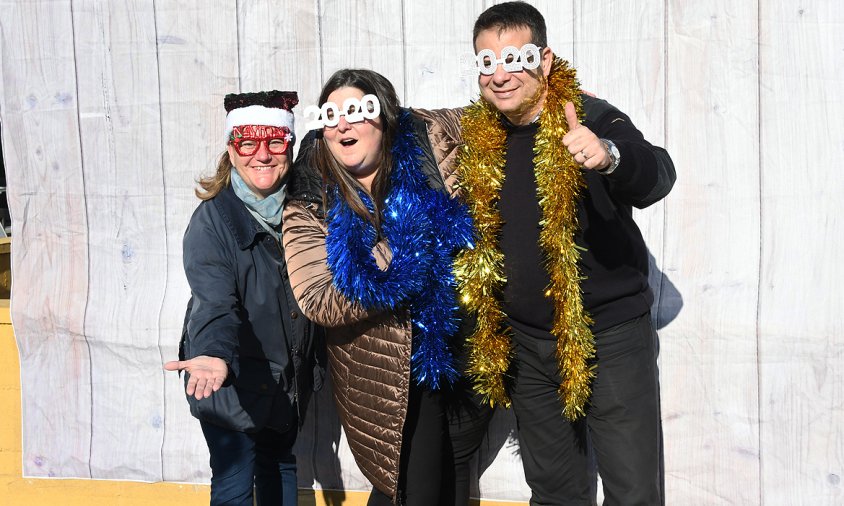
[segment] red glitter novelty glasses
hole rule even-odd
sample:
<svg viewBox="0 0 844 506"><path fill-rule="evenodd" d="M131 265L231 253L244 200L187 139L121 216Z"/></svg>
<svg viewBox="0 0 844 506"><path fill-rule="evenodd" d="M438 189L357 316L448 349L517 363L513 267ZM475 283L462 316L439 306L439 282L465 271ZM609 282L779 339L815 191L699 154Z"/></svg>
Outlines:
<svg viewBox="0 0 844 506"><path fill-rule="evenodd" d="M268 152L274 155L281 155L286 154L290 140L292 140L292 135L287 127L279 127L260 125L241 125L233 128L229 142L240 156L253 156L259 151L261 143L264 143Z"/></svg>

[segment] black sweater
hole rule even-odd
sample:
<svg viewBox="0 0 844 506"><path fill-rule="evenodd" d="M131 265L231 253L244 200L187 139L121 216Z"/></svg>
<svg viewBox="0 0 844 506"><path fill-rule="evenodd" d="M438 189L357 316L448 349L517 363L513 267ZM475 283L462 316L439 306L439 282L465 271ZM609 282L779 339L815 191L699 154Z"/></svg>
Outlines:
<svg viewBox="0 0 844 506"><path fill-rule="evenodd" d="M579 231L575 241L586 250L581 252L580 271L585 278L581 283L585 308L594 320L592 332L598 332L649 312L654 297L648 285L648 252L640 231L632 218L632 207L644 208L667 195L676 179L673 163L665 150L648 143L626 115L602 100L584 96L585 125L599 137L613 140L621 153L621 163L611 175L603 176L592 170L584 170L586 188L578 204ZM538 203L533 161L534 140L538 123L523 126L508 126L505 174L499 206L504 223L501 234L501 248L504 255L507 280L503 295L503 308L514 328L536 338L555 339L549 332L553 319L553 302L543 295L549 283L544 253L539 245L541 211Z"/></svg>

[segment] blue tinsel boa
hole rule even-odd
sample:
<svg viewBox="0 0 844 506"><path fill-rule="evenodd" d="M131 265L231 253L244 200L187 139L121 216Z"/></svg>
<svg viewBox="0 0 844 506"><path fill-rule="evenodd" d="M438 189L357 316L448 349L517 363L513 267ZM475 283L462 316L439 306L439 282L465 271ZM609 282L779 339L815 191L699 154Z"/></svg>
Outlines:
<svg viewBox="0 0 844 506"><path fill-rule="evenodd" d="M450 384L458 375L448 341L458 329L456 290L452 269L454 254L462 248L472 246L473 234L471 219L464 205L444 193L430 188L420 163L422 152L416 141L410 114L406 109L400 114L398 131L392 147L393 166L390 180L391 188L384 204L382 223L382 231L393 255L388 268L382 271L377 265L372 252L377 236L374 227L355 213L340 195L336 185L330 188L331 205L327 214L327 260L336 287L345 297L360 303L365 307L392 310L406 306L410 311L414 331L411 361L411 370L416 382L437 390L445 379ZM361 199L372 210L371 198L360 190Z"/></svg>

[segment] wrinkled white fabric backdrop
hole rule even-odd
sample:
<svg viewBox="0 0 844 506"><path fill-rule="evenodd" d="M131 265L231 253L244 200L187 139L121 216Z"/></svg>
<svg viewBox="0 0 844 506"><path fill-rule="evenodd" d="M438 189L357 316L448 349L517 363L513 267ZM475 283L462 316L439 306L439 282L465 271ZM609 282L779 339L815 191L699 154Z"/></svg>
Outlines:
<svg viewBox="0 0 844 506"><path fill-rule="evenodd" d="M211 171L222 144L224 94L273 88L299 90L302 107L314 103L322 81L340 67L369 67L384 73L395 85L405 104L423 107L463 106L476 94L474 78L461 71L461 56L471 51L471 26L488 1L410 0L399 1L29 0L0 2L0 117L13 225L13 320L22 363L24 472L27 476L194 482L208 481L207 454L197 423L189 416L180 380L160 367L175 355L188 290L181 266L181 236L197 201L191 191L198 175ZM844 462L844 345L841 314L844 277L841 246L844 143L844 5L834 0L685 1L536 0L548 20L551 48L578 67L583 86L626 111L650 140L667 147L677 165L678 183L666 201L636 214L654 259L655 314L660 327L666 485L668 504L842 504ZM369 489L348 452L327 394L314 401L299 443L301 485L328 488ZM482 498L524 500L526 496L511 413L498 418L477 464Z"/></svg>

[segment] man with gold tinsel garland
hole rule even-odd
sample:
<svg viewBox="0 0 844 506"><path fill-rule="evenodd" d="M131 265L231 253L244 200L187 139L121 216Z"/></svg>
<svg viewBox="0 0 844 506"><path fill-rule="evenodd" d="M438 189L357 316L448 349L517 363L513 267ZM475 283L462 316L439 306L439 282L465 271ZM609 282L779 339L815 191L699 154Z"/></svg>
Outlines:
<svg viewBox="0 0 844 506"><path fill-rule="evenodd" d="M476 229L476 243L458 257L455 267L462 303L477 322L466 343L468 377L482 402L478 410L452 418L451 425L459 476L461 463L480 443L478 425L487 423L493 406L514 407L523 463L533 505L592 504L587 438L591 439L603 485L605 505L664 504L660 466L662 437L660 416L656 333L649 313L654 296L648 285L648 250L632 215L632 207L644 208L667 196L676 178L668 152L647 142L628 116L605 101L583 94L574 70L547 47L545 21L537 9L520 1L491 6L478 17L473 31L481 98L466 109L462 119L463 147L457 159L460 191L468 203Z"/></svg>

